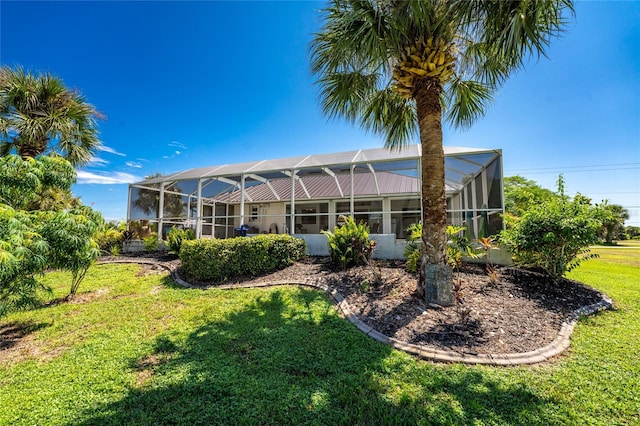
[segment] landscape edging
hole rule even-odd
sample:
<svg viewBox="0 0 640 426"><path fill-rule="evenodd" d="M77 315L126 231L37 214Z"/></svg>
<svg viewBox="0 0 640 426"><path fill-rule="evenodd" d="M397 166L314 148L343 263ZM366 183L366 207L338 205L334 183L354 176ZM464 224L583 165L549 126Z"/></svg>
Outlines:
<svg viewBox="0 0 640 426"><path fill-rule="evenodd" d="M549 344L541 348L531 351L519 353L495 354L484 354L460 353L453 351L445 351L426 346L412 344L384 335L366 324L356 315L352 311L343 296L336 290L328 286L316 283L312 280L300 281L265 281L257 283L247 284L242 283L236 284L201 286L192 284L182 279L177 272L175 265L153 260L130 259L116 259L102 260L98 263L134 263L160 266L170 272L171 276L176 283L184 287L203 290L214 289L228 290L243 288L253 288L272 287L284 285L297 285L322 290L329 294L345 318L356 326L362 333L379 342L428 360L439 362L492 365L497 366L512 366L541 363L564 352L570 345L570 337L580 317L592 315L600 311L613 308L613 301L602 292L598 292L602 298L599 302L574 310L568 319L563 322L556 338Z"/></svg>

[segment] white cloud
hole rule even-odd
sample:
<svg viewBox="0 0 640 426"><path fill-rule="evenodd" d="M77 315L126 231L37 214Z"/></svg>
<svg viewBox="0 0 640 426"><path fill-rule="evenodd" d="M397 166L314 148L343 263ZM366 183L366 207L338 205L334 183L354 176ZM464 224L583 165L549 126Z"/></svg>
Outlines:
<svg viewBox="0 0 640 426"><path fill-rule="evenodd" d="M183 154L182 151L176 150L173 154L169 155L165 155L161 158L165 159L169 159L174 158Z"/></svg>
<svg viewBox="0 0 640 426"><path fill-rule="evenodd" d="M131 161L127 161L125 164L130 167L135 168L142 168L142 164L135 162Z"/></svg>
<svg viewBox="0 0 640 426"><path fill-rule="evenodd" d="M142 178L128 173L116 172L108 174L101 174L85 171L77 171L77 184L127 184L142 180Z"/></svg>
<svg viewBox="0 0 640 426"><path fill-rule="evenodd" d="M176 141L171 141L168 145L168 146L175 147L185 150L186 149L188 149L187 146L180 142Z"/></svg>
<svg viewBox="0 0 640 426"><path fill-rule="evenodd" d="M106 165L110 163L110 162L99 157L94 156L89 160L88 165L95 166Z"/></svg>
<svg viewBox="0 0 640 426"><path fill-rule="evenodd" d="M98 150L102 151L116 155L121 156L126 156L126 154L121 153L112 148L105 145L103 145L99 147Z"/></svg>

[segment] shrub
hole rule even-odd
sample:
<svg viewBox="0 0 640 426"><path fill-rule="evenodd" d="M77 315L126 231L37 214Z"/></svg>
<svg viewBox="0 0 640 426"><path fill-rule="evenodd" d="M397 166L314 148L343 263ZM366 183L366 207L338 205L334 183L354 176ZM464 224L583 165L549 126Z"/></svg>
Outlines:
<svg viewBox="0 0 640 426"><path fill-rule="evenodd" d="M322 231L328 238L329 253L333 263L340 266L343 270L351 266L366 264L370 258L375 244L373 240L369 240L369 228L364 222L356 223L353 217L349 216L342 216L345 225L335 227L333 232L327 231Z"/></svg>
<svg viewBox="0 0 640 426"><path fill-rule="evenodd" d="M119 250L121 246L123 239L123 231L111 228L112 229L106 229L98 232L94 235L93 240L98 244L99 248L102 253L112 253L115 248Z"/></svg>
<svg viewBox="0 0 640 426"><path fill-rule="evenodd" d="M38 305L38 291L47 289L36 279L48 269L62 269L71 272L72 278L69 298L73 297L84 277L87 270L100 253L97 245L92 238L98 229L104 226L104 220L98 212L71 199L71 186L75 177L74 167L67 161L58 157L40 156L23 160L14 154L0 158L0 247L0 316L9 311Z"/></svg>
<svg viewBox="0 0 640 426"><path fill-rule="evenodd" d="M272 234L268 235L259 235L251 238L241 237L226 239L207 239L183 241L179 254L184 273L191 279L201 282L221 282L233 277L245 275L255 276L281 269L292 264L303 257L306 252L306 244L303 240L281 234Z"/></svg>
<svg viewBox="0 0 640 426"><path fill-rule="evenodd" d="M168 247L169 251L178 254L183 241L188 240L194 240L196 236L194 230L189 228L187 229L179 229L173 226L168 233L166 242Z"/></svg>
<svg viewBox="0 0 640 426"><path fill-rule="evenodd" d="M109 252L110 255L114 257L116 257L120 255L121 254L121 250L119 246L117 245L113 246L112 246Z"/></svg>
<svg viewBox="0 0 640 426"><path fill-rule="evenodd" d="M422 224L411 224L407 229L409 236L404 251L404 255L406 259L406 270L413 273L418 271L418 266L421 261Z"/></svg>
<svg viewBox="0 0 640 426"><path fill-rule="evenodd" d="M579 265L581 261L596 256L589 254L588 246L598 241L597 235L600 225L598 209L590 205L589 200L579 195L570 201L564 196L546 201L534 206L519 218L512 218L507 221L508 229L500 233L500 241L511 250L517 264L530 267L540 268L552 276L558 278Z"/></svg>
<svg viewBox="0 0 640 426"><path fill-rule="evenodd" d="M9 206L0 203L0 318L8 312L13 310L30 308L39 305L38 292L47 288L40 283L36 277L42 275L47 265L47 257L49 250L49 243L37 232L33 232L36 226L33 216L26 212L15 210Z"/></svg>
<svg viewBox="0 0 640 426"><path fill-rule="evenodd" d="M463 235L464 227L451 226L447 226L446 230L448 238L447 253L447 260L450 266L455 267L461 263L463 256L474 256L471 245L468 239ZM421 261L422 224L412 224L407 229L409 236L404 252L406 259L406 267L409 272L417 272Z"/></svg>
<svg viewBox="0 0 640 426"><path fill-rule="evenodd" d="M150 252L156 251L159 249L160 245L160 241L158 237L157 233L152 233L149 236L144 238L143 241L143 247L145 251Z"/></svg>

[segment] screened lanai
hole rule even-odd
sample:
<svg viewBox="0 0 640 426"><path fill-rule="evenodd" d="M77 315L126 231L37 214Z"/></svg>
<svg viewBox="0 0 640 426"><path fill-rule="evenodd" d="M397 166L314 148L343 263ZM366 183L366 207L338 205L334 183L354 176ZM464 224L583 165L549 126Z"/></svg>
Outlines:
<svg viewBox="0 0 640 426"><path fill-rule="evenodd" d="M191 169L138 182L129 186L128 221L143 221L164 238L171 227L193 228L198 238L228 238L238 235L243 224L247 234L282 233L301 235L320 235L322 230L333 229L339 222L340 215L351 215L369 225L372 234L387 235L399 240L406 238L409 225L419 222L421 217L420 172L420 145L410 145L400 151L392 151L382 148L229 164ZM503 208L501 150L445 147L447 209L449 223L464 226L472 238L494 233L502 228L501 215Z"/></svg>

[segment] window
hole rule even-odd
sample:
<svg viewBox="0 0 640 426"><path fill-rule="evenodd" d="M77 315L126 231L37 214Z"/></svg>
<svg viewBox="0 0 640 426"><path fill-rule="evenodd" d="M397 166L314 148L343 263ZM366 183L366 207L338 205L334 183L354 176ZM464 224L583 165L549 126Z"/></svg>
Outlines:
<svg viewBox="0 0 640 426"><path fill-rule="evenodd" d="M295 204L295 226L294 233L299 234L318 234L324 230L328 230L328 202L321 202L317 203L305 203ZM286 213L290 218L291 210L291 206L287 205L286 209ZM288 218L287 226L290 222Z"/></svg>
<svg viewBox="0 0 640 426"><path fill-rule="evenodd" d="M413 199L391 200L391 232L395 233L397 238L402 239L406 239L408 236L407 228L413 224L420 223L421 219L421 210L420 199L417 198Z"/></svg>
<svg viewBox="0 0 640 426"><path fill-rule="evenodd" d="M368 225L372 234L382 233L382 200L371 200L369 201L354 201L354 218L357 223L362 221ZM342 215L350 215L350 202L336 202L336 210L337 216Z"/></svg>

